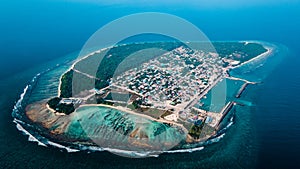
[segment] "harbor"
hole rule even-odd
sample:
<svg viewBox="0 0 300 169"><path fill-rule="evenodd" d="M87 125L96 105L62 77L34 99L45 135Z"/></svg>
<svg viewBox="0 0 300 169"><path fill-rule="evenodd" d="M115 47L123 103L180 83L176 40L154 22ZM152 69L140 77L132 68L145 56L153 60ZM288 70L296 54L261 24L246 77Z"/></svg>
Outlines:
<svg viewBox="0 0 300 169"><path fill-rule="evenodd" d="M238 81L242 82L240 88L236 88L236 91L237 92L229 94L234 98L229 99L227 103L223 105L223 107L218 111L207 110L204 108L196 108L194 107L192 108L201 114L205 115L211 119L213 119L208 123L206 123L210 126L216 129L217 131L220 127L220 125L226 116L232 109L235 105L245 106L245 104L241 101L239 99L243 93L247 88L248 85L251 84L256 84L255 82L251 82L244 79L237 78L233 77L227 77L227 79ZM235 98L237 99L232 99Z"/></svg>

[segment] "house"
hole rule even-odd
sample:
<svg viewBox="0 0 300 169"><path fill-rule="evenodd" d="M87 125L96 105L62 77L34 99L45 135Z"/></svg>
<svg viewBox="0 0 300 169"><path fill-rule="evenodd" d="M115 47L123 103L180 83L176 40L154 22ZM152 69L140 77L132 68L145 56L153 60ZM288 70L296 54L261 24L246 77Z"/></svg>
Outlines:
<svg viewBox="0 0 300 169"><path fill-rule="evenodd" d="M73 100L71 99L63 99L58 103L63 104L72 104L73 102Z"/></svg>

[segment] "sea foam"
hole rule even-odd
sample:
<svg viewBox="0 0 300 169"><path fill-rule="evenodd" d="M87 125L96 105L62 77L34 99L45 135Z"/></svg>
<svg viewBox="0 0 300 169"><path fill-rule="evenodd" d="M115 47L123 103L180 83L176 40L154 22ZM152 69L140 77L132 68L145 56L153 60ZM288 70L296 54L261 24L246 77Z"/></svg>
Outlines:
<svg viewBox="0 0 300 169"><path fill-rule="evenodd" d="M28 141L33 142L37 142L38 144L38 145L42 146L47 147L47 145L43 143L36 138L26 130L22 127L23 126L19 124L20 121L16 119L15 118L13 122L16 124L17 129L23 133L23 134L28 135Z"/></svg>
<svg viewBox="0 0 300 169"><path fill-rule="evenodd" d="M16 128L23 133L23 134L28 136L28 141L33 142L37 142L39 146L49 147L46 145L50 145L57 148L66 150L66 151L70 153L77 152L81 151L81 150L90 152L99 151L106 151L117 154L122 155L133 157L156 157L160 156L157 154L168 153L190 153L203 150L204 148L203 146L199 147L192 148L186 149L171 150L161 151L155 151L141 152L125 150L109 148L105 148L94 146L90 146L78 145L79 147L78 149L72 148L45 139L43 139L47 141L42 142L36 137L34 136L20 124L27 125L22 121L15 118L14 118L13 122L16 124ZM44 73L43 71L42 73L38 73L31 81L31 84L26 85L19 99L16 103L13 109L13 113L17 113L22 107L22 103L26 94L30 89L32 87L32 83L36 82L36 81L40 75ZM215 138L209 140L209 142L214 143L212 142L217 142L224 137L225 133ZM225 127L227 128L229 127L233 124L232 119L231 122ZM49 69L44 72L50 71L52 69Z"/></svg>

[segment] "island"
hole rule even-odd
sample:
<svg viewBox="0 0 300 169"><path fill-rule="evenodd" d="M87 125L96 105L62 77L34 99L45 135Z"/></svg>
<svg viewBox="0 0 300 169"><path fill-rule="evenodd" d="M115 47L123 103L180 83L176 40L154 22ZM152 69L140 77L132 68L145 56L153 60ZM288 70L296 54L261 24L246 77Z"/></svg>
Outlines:
<svg viewBox="0 0 300 169"><path fill-rule="evenodd" d="M51 98L33 103L26 107L26 116L33 123L39 126L44 136L62 143L78 146L83 145L94 146L140 152L145 151L161 152L174 148L179 148L187 144L203 142L215 136L228 112L237 104L244 104L238 101L247 85L257 83L229 75L230 71L253 61L257 58L269 55L272 49L257 42L212 42L214 49L210 48L192 49L189 45L200 45L205 46L204 42L147 42L141 43L124 44L106 48L93 52L75 61L71 67L60 77L57 97ZM229 99L225 98L220 105L211 106L213 89L222 83L230 83L234 82L238 88L234 94L228 93L232 97Z"/></svg>

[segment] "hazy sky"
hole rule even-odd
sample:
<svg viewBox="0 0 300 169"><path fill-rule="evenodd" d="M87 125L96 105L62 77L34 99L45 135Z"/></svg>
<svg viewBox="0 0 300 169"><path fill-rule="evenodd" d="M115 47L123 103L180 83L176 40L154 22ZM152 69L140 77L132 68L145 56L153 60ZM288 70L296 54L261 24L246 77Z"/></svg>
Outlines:
<svg viewBox="0 0 300 169"><path fill-rule="evenodd" d="M91 3L95 3L103 5L123 5L150 6L171 5L182 5L195 7L202 8L200 7L207 8L229 8L244 7L257 6L266 5L270 6L277 5L285 5L297 3L300 1L298 0L140 0L136 1L128 0L68 0L66 1L80 2Z"/></svg>

